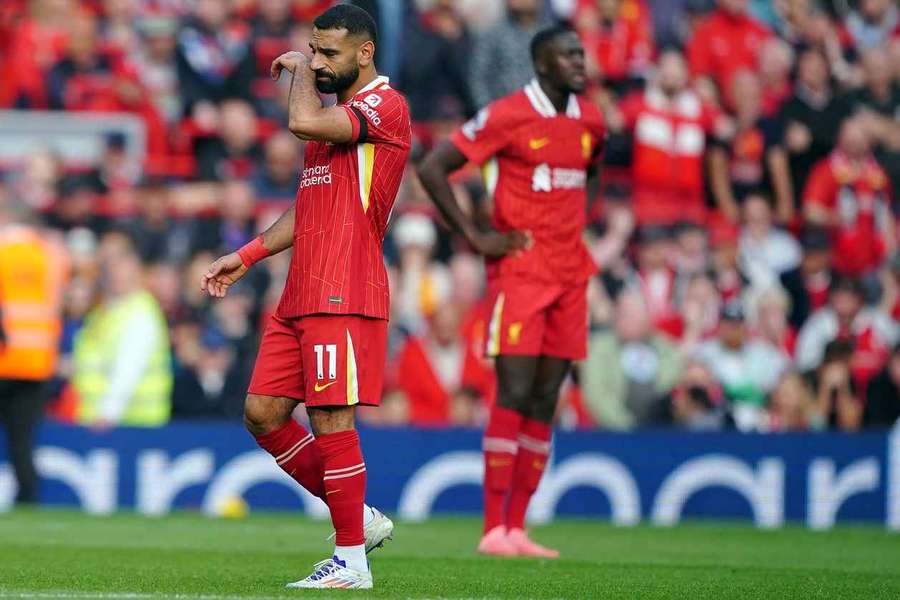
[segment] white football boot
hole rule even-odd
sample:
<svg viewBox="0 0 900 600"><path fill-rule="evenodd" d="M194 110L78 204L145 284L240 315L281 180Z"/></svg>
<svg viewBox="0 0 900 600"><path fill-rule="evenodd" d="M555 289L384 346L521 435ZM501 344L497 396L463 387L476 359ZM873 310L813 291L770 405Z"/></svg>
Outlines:
<svg viewBox="0 0 900 600"><path fill-rule="evenodd" d="M362 572L349 568L335 556L330 559L326 559L315 564L313 573L301 580L286 585L287 588L296 589L373 589L373 580L371 572Z"/></svg>
<svg viewBox="0 0 900 600"><path fill-rule="evenodd" d="M377 509L365 505L364 509L365 513L364 522L365 548L366 555L375 549L383 547L385 541L391 540L394 527L393 522L386 516ZM327 539L332 540L337 535L333 532Z"/></svg>
<svg viewBox="0 0 900 600"><path fill-rule="evenodd" d="M364 527L365 541L365 550L367 554L375 549L383 546L385 541L392 539L394 524L390 519L378 510L372 507L368 507L372 517Z"/></svg>

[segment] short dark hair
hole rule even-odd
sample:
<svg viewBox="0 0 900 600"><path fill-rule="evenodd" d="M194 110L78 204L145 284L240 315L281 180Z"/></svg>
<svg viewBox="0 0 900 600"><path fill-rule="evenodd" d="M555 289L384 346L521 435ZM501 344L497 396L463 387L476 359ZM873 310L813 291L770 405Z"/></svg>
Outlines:
<svg viewBox="0 0 900 600"><path fill-rule="evenodd" d="M572 33L576 33L574 29L569 25L564 23L560 23L555 25L550 26L539 31L534 36L530 44L530 52L533 63L535 62L543 49L561 35Z"/></svg>
<svg viewBox="0 0 900 600"><path fill-rule="evenodd" d="M356 6L349 4L340 4L332 7L321 14L313 20L313 26L320 30L347 29L348 35L361 36L377 44L377 27L374 20L368 12Z"/></svg>

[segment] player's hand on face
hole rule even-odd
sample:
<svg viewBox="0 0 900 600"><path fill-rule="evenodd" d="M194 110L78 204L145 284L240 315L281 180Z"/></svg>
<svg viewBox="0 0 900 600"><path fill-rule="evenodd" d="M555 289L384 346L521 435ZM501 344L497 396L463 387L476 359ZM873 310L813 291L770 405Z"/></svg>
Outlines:
<svg viewBox="0 0 900 600"><path fill-rule="evenodd" d="M229 287L241 279L248 270L237 253L234 252L227 255L220 257L211 264L207 272L202 276L200 284L202 290L206 292L212 297L217 298L221 298L225 296Z"/></svg>
<svg viewBox="0 0 900 600"><path fill-rule="evenodd" d="M527 232L519 231L497 232L495 231L480 233L472 242L477 252L487 257L499 258L521 250L530 248L533 243L532 236Z"/></svg>
<svg viewBox="0 0 900 600"><path fill-rule="evenodd" d="M304 67L309 64L309 60L307 56L301 52L297 51L291 51L283 54L276 58L272 63L270 73L273 80L278 80L283 69L286 70L293 75L298 67Z"/></svg>

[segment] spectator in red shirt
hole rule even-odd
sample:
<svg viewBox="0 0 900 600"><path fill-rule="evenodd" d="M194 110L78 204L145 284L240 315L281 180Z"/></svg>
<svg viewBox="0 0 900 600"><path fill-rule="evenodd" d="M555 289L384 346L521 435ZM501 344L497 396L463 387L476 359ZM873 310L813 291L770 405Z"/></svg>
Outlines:
<svg viewBox="0 0 900 600"><path fill-rule="evenodd" d="M619 110L610 112L609 126L612 131L628 130L633 138L632 170L634 211L638 224L671 224L685 220L704 222L706 218L704 195L704 159L707 137L722 132L723 128L716 110L702 101L699 95L688 87L687 71L683 56L676 51L668 50L660 56L656 78L646 91L634 94L624 100Z"/></svg>
<svg viewBox="0 0 900 600"><path fill-rule="evenodd" d="M253 24L253 45L256 62L256 77L268 79L270 67L274 59L290 49L289 39L292 26L291 9L291 0L259 0L257 8L258 12Z"/></svg>
<svg viewBox="0 0 900 600"><path fill-rule="evenodd" d="M448 303L437 309L432 317L427 335L421 337L409 336L399 354L397 365L397 384L410 400L410 421L415 425L442 426L467 420L473 404L479 404L490 395L491 372L474 354L461 335L461 314L456 306Z"/></svg>
<svg viewBox="0 0 900 600"><path fill-rule="evenodd" d="M860 119L847 119L842 125L838 145L829 155L815 166L804 191L804 215L808 223L831 227L835 256L835 268L838 273L857 277L870 274L877 269L895 243L893 218L890 211L891 197L889 179L872 154L870 140Z"/></svg>
<svg viewBox="0 0 900 600"><path fill-rule="evenodd" d="M87 13L80 13L70 24L66 54L48 73L46 86L50 108L73 111L134 112L144 120L147 130L148 153L152 158L166 155L167 137L164 125L151 99L147 96L138 79L135 70L122 59L120 54L101 47L96 18Z"/></svg>
<svg viewBox="0 0 900 600"><path fill-rule="evenodd" d="M0 106L11 106L19 108L46 108L47 102L45 86L45 78L48 71L63 54L68 33L68 26L77 8L75 0L34 0L30 5L29 15L16 23L5 48L0 63Z"/></svg>
<svg viewBox="0 0 900 600"><path fill-rule="evenodd" d="M715 85L720 92L730 89L732 77L741 69L755 69L758 55L764 43L771 35L764 25L749 16L747 0L717 0L717 9L698 25L688 46L688 52L691 74L698 79L699 89L709 101L716 95Z"/></svg>
<svg viewBox="0 0 900 600"><path fill-rule="evenodd" d="M579 31L589 56L604 82L620 90L630 79L642 79L652 61L654 52L654 43L650 23L642 17L640 10L633 3L622 0L596 0L594 10L585 10L579 20Z"/></svg>

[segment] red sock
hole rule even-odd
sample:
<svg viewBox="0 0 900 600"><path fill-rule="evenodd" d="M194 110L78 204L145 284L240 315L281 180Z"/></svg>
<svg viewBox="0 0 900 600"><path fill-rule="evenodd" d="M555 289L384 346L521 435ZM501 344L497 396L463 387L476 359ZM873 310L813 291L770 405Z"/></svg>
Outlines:
<svg viewBox="0 0 900 600"><path fill-rule="evenodd" d="M491 411L483 441L485 467L484 486L484 532L486 533L495 527L504 524L503 512L512 479L517 447L516 439L523 416L518 412L495 405Z"/></svg>
<svg viewBox="0 0 900 600"><path fill-rule="evenodd" d="M324 464L324 474L325 500L329 507L336 535L336 546L353 546L364 544L365 538L363 531L363 507L365 495L366 469L361 450L358 433L353 429L319 436L315 439Z"/></svg>
<svg viewBox="0 0 900 600"><path fill-rule="evenodd" d="M325 488L323 484L323 462L313 436L301 425L291 418L287 423L280 428L255 438L260 446L274 457L278 465L302 486L312 494L325 500Z"/></svg>
<svg viewBox="0 0 900 600"><path fill-rule="evenodd" d="M539 483L545 468L547 458L550 451L550 441L552 434L552 429L551 425L531 419L523 419L518 438L518 453L515 463L513 481L507 512L506 523L508 529L524 528L525 517L530 500Z"/></svg>

